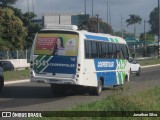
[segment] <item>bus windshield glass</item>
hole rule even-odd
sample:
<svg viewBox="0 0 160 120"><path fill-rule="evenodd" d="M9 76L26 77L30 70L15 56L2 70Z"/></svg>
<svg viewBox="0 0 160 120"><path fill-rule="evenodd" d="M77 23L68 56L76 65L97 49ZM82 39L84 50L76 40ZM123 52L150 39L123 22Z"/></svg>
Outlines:
<svg viewBox="0 0 160 120"><path fill-rule="evenodd" d="M44 55L61 56L77 56L78 52L78 47L79 37L78 33L74 32L64 31L40 31L36 39L34 50L34 54L39 55Z"/></svg>

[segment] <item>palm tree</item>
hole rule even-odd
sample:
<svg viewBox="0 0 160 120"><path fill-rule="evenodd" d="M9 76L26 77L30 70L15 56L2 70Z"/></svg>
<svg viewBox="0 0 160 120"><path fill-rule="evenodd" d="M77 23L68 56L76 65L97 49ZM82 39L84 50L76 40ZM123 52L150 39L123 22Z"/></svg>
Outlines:
<svg viewBox="0 0 160 120"><path fill-rule="evenodd" d="M135 15L133 14L128 16L130 16L130 18L126 20L127 26L132 25L134 25L134 35L136 38L136 25L137 23L141 24L142 19L139 15Z"/></svg>

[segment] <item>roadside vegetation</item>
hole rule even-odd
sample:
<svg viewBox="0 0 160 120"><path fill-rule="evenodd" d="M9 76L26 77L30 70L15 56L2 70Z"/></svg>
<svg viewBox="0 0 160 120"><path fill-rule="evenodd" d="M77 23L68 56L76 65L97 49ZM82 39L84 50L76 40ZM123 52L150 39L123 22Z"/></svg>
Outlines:
<svg viewBox="0 0 160 120"><path fill-rule="evenodd" d="M138 63L142 66L151 65L160 64L160 59L146 59L144 60L137 60Z"/></svg>
<svg viewBox="0 0 160 120"><path fill-rule="evenodd" d="M99 101L92 102L87 104L82 104L69 109L63 111L69 112L76 111L89 111L92 112L97 111L96 115L97 114L98 116L98 111L140 111L141 114L141 111L160 111L160 100L159 102L160 96L160 87L156 87L145 91L143 92L138 93L134 95L130 95L126 96L123 92L116 92L112 95ZM82 120L90 120L97 119L95 120L107 119L124 120L122 119L133 120L131 119L137 120L141 119L144 120L148 119L148 120L152 119L156 119L156 117L117 117L78 117L56 117L52 118L48 117L49 118L43 118L41 119L49 120L53 119L64 120L71 119L71 120L75 119ZM51 116L53 115L52 113L48 113L47 116ZM34 119L30 119L33 120L37 120L36 118ZM86 115L89 115L87 112ZM76 115L79 114L78 113L74 115ZM38 119L40 119L39 117ZM80 113L82 112L79 112Z"/></svg>
<svg viewBox="0 0 160 120"><path fill-rule="evenodd" d="M29 79L29 69L28 68L26 69L20 70L8 71L4 71L4 75L5 81L18 80Z"/></svg>

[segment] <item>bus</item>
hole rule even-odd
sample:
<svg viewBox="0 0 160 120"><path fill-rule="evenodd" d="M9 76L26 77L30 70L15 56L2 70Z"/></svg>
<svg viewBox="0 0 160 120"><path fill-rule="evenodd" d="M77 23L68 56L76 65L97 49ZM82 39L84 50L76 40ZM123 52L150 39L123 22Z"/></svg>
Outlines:
<svg viewBox="0 0 160 120"><path fill-rule="evenodd" d="M125 81L129 81L130 73L130 65L128 61L129 57L128 47L124 39L116 36L108 35L110 34L94 33L88 32L84 30L78 30L78 27L74 25L66 26L60 25L56 26L49 24L51 25L46 25L44 29L40 30L35 36L34 41L32 46L30 64L30 81L33 82L46 83L51 85L51 89L54 94L64 93L67 87L71 88L75 88L79 86L87 88L90 95L100 95L103 88L108 87L119 86L123 85Z"/></svg>

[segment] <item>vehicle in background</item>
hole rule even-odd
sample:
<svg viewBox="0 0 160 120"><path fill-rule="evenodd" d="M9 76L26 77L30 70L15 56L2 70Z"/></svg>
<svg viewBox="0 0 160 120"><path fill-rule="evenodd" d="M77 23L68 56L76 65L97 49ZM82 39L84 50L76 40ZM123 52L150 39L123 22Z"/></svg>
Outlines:
<svg viewBox="0 0 160 120"><path fill-rule="evenodd" d="M4 86L4 79L3 70L1 66L0 69L0 92Z"/></svg>
<svg viewBox="0 0 160 120"><path fill-rule="evenodd" d="M141 72L141 67L139 63L138 65L138 63L134 58L130 57L129 62L131 67L130 71L131 73L135 73L137 76L140 76Z"/></svg>
<svg viewBox="0 0 160 120"><path fill-rule="evenodd" d="M0 63L0 67L4 68L3 69L3 71L9 71L14 70L14 65L9 61L1 60Z"/></svg>

